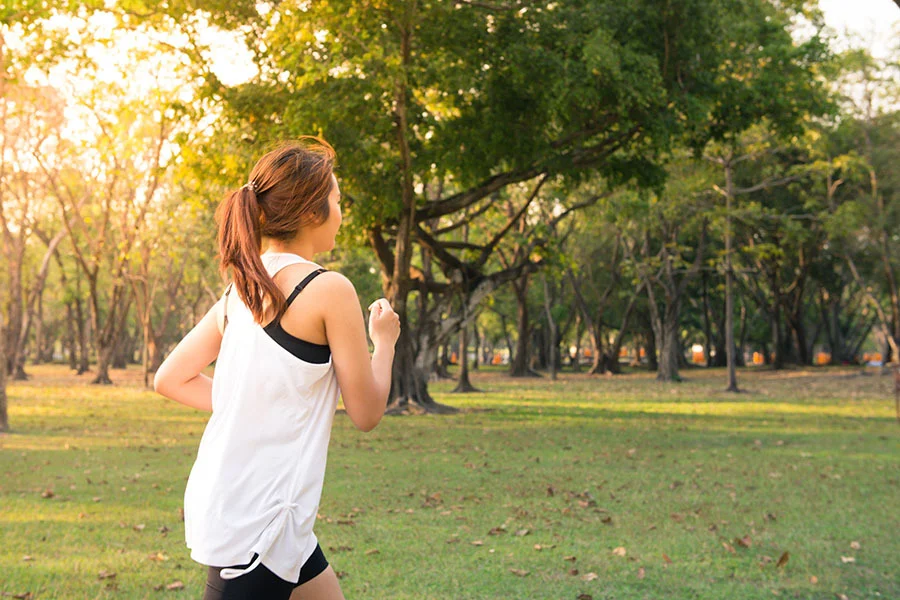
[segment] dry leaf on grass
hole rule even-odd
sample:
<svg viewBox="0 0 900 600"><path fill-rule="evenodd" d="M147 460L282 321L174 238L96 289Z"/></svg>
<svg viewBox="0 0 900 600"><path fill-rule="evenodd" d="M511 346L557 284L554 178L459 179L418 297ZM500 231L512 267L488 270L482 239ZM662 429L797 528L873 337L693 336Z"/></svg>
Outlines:
<svg viewBox="0 0 900 600"><path fill-rule="evenodd" d="M783 568L787 563L789 559L789 552L785 551L781 556L778 561L776 565L777 568Z"/></svg>
<svg viewBox="0 0 900 600"><path fill-rule="evenodd" d="M627 552L625 548L623 547L617 547L612 551L614 555L619 556L625 556Z"/></svg>
<svg viewBox="0 0 900 600"><path fill-rule="evenodd" d="M166 589L172 591L176 590L180 590L184 588L184 584L180 580L176 580L166 586Z"/></svg>
<svg viewBox="0 0 900 600"><path fill-rule="evenodd" d="M509 568L510 572L520 577L524 577L528 575L530 571L519 569L513 568Z"/></svg>
<svg viewBox="0 0 900 600"><path fill-rule="evenodd" d="M841 562L845 564L855 562L855 558L851 556L841 556Z"/></svg>
<svg viewBox="0 0 900 600"><path fill-rule="evenodd" d="M645 577L645 569L644 567L640 567L637 572L637 578L640 579L644 579Z"/></svg>
<svg viewBox="0 0 900 600"><path fill-rule="evenodd" d="M592 581L599 578L598 574L594 572L590 572L582 576L583 581L588 582Z"/></svg>

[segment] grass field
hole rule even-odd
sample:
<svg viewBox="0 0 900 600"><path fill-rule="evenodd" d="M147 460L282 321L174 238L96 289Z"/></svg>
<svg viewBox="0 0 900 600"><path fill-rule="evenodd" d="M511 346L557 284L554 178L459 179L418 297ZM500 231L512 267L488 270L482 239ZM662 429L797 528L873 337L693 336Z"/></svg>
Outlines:
<svg viewBox="0 0 900 600"><path fill-rule="evenodd" d="M812 369L800 371L738 373L746 394L726 395L722 371L691 370L681 384L659 384L647 373L608 378L566 374L559 380L512 381L496 373L476 373L473 381L487 392L462 396L448 394L452 382L433 384L438 400L463 408L459 415L387 417L371 434L355 432L345 414L336 418L316 533L349 598L729 599L796 598L900 598L900 427L895 419L889 378L847 369ZM114 387L93 387L61 366L32 367L33 380L10 386L11 434L0 437L0 595L39 599L148 598L200 598L206 569L192 562L183 542L182 493L207 416L140 389L136 372L113 371Z"/></svg>

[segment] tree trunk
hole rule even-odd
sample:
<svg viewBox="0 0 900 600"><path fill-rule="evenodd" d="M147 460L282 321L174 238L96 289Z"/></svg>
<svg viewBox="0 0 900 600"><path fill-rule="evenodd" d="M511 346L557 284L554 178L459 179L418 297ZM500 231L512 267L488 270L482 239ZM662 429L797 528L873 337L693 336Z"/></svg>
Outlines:
<svg viewBox="0 0 900 600"><path fill-rule="evenodd" d="M83 307L83 302L80 295L76 295L75 306L76 320L78 336L79 359L78 361L77 374L80 375L89 371L89 347L87 333L87 324L85 318Z"/></svg>
<svg viewBox="0 0 900 600"><path fill-rule="evenodd" d="M782 370L785 364L784 357L784 346L782 337L781 316L781 312L780 303L776 301L773 310L771 317L772 340L774 356L772 362L772 368L775 370Z"/></svg>
<svg viewBox="0 0 900 600"><path fill-rule="evenodd" d="M735 348L733 315L734 309L733 290L734 276L732 264L732 255L731 208L734 191L732 177L732 166L729 160L726 164L725 172L726 180L725 246L726 304L726 327L725 331L727 364L727 383L726 392L738 392L736 373Z"/></svg>
<svg viewBox="0 0 900 600"><path fill-rule="evenodd" d="M604 359L604 348L602 334L602 325L596 320L593 328L589 328L588 332L591 343L592 354L591 358L592 360L591 367L587 373L591 375L604 374L606 369L606 362Z"/></svg>
<svg viewBox="0 0 900 600"><path fill-rule="evenodd" d="M476 322L473 322L472 326L475 350L474 355L474 359L472 365L472 370L478 370L481 360L482 336L481 336Z"/></svg>
<svg viewBox="0 0 900 600"><path fill-rule="evenodd" d="M468 328L464 320L459 332L459 348L458 353L459 373L457 385L452 391L452 393L468 393L481 391L472 385L469 378L468 357Z"/></svg>
<svg viewBox="0 0 900 600"><path fill-rule="evenodd" d="M659 361L656 380L669 382L682 380L679 374L679 354L681 350L681 345L679 337L679 323L677 302L673 304L664 311L665 316L664 321L654 328L660 330L661 345L659 355Z"/></svg>
<svg viewBox="0 0 900 600"><path fill-rule="evenodd" d="M4 325L2 317L0 319L0 432L5 432L9 431L9 426L7 396L7 375L5 349Z"/></svg>
<svg viewBox="0 0 900 600"><path fill-rule="evenodd" d="M745 302L742 301L741 306L740 331L738 339L739 339L736 356L736 361L737 365L742 367L746 366L744 357L747 333L747 311Z"/></svg>
<svg viewBox="0 0 900 600"><path fill-rule="evenodd" d="M73 307L73 303L70 299L66 304L66 346L68 349L68 360L70 369L77 370L77 348L75 330L75 315Z"/></svg>
<svg viewBox="0 0 900 600"><path fill-rule="evenodd" d="M558 359L558 354L559 342L556 322L552 314L550 288L547 279L546 274L542 274L542 279L544 295L544 306L549 328L548 336L549 340L549 355L548 359L550 372L550 379L554 381L557 380Z"/></svg>
<svg viewBox="0 0 900 600"><path fill-rule="evenodd" d="M708 275L704 272L702 276L702 298L704 325L704 344L703 349L705 366L708 368L712 366L712 331L710 315L710 310L708 294Z"/></svg>
<svg viewBox="0 0 900 600"><path fill-rule="evenodd" d="M530 354L529 349L530 326L527 297L528 276L524 275L521 279L512 283L516 300L517 308L517 325L518 337L514 356L511 360L511 367L509 373L510 377L539 377L537 373L530 368L529 363Z"/></svg>

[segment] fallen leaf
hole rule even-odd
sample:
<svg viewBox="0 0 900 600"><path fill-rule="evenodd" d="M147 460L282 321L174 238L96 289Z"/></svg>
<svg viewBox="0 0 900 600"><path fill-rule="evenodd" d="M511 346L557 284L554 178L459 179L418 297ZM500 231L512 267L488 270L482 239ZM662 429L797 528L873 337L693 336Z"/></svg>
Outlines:
<svg viewBox="0 0 900 600"><path fill-rule="evenodd" d="M841 556L841 559L842 563L846 564L847 563L851 563L855 562L855 558L851 556Z"/></svg>
<svg viewBox="0 0 900 600"><path fill-rule="evenodd" d="M100 571L98 575L98 579L102 580L115 578L117 574L114 572Z"/></svg>
<svg viewBox="0 0 900 600"><path fill-rule="evenodd" d="M526 528L525 529L521 529L516 531L515 534L517 536L524 536L529 534L530 530Z"/></svg>
<svg viewBox="0 0 900 600"><path fill-rule="evenodd" d="M787 563L789 559L789 552L785 551L781 556L778 561L776 565L777 568L781 568L785 566Z"/></svg>
<svg viewBox="0 0 900 600"><path fill-rule="evenodd" d="M522 569L510 568L509 571L518 576L523 577L527 576L530 572Z"/></svg>
<svg viewBox="0 0 900 600"><path fill-rule="evenodd" d="M53 490L48 488L49 489L45 489L41 494L41 497L45 499L49 499L54 497L56 495L55 494Z"/></svg>
<svg viewBox="0 0 900 600"><path fill-rule="evenodd" d="M172 591L176 590L180 590L184 588L184 584L180 580L176 580L166 586L166 589Z"/></svg>
<svg viewBox="0 0 900 600"><path fill-rule="evenodd" d="M490 529L488 533L490 535L500 535L506 533L506 530L504 526L498 526Z"/></svg>
<svg viewBox="0 0 900 600"><path fill-rule="evenodd" d="M644 579L645 577L645 568L641 566L638 570L637 574L637 578L640 579Z"/></svg>
<svg viewBox="0 0 900 600"><path fill-rule="evenodd" d="M152 553L148 555L148 559L152 561L161 562L169 560L168 556L161 552L155 552L157 553Z"/></svg>
<svg viewBox="0 0 900 600"><path fill-rule="evenodd" d="M601 522L608 525L608 524L612 524L612 517L610 516L605 516L601 518Z"/></svg>
<svg viewBox="0 0 900 600"><path fill-rule="evenodd" d="M371 555L378 554L381 552L377 549L370 549L365 552L365 555Z"/></svg>
<svg viewBox="0 0 900 600"><path fill-rule="evenodd" d="M849 600L849 598L846 594L840 593L837 595L838 600Z"/></svg>
<svg viewBox="0 0 900 600"><path fill-rule="evenodd" d="M34 559L33 557L29 555L24 555L26 556L23 556L22 560L27 562L29 561L33 561Z"/></svg>
<svg viewBox="0 0 900 600"><path fill-rule="evenodd" d="M734 547L730 544L726 542L721 543L725 549L729 552L736 555L736 551Z"/></svg>
<svg viewBox="0 0 900 600"><path fill-rule="evenodd" d="M593 600L593 599L592 595L588 594L579 594L576 598L576 600Z"/></svg>
<svg viewBox="0 0 900 600"><path fill-rule="evenodd" d="M144 524L136 524L138 525L134 525L133 528L136 531L142 531L145 529L146 525Z"/></svg>
<svg viewBox="0 0 900 600"><path fill-rule="evenodd" d="M471 545L477 546L481 546L485 543L481 540L475 540L471 542Z"/></svg>
<svg viewBox="0 0 900 600"><path fill-rule="evenodd" d="M342 579L348 576L347 572L341 571L336 571L335 574L338 579Z"/></svg>
<svg viewBox="0 0 900 600"><path fill-rule="evenodd" d="M745 537L739 538L735 538L735 544L742 547L746 548L750 548L752 544L751 538L747 535L743 536Z"/></svg>
<svg viewBox="0 0 900 600"><path fill-rule="evenodd" d="M813 575L814 576L810 576L810 583L814 585L818 583L818 579L817 577Z"/></svg>
<svg viewBox="0 0 900 600"><path fill-rule="evenodd" d="M158 531L162 534L164 535L168 533L171 530L165 525L164 525L160 527Z"/></svg>
<svg viewBox="0 0 900 600"><path fill-rule="evenodd" d="M582 576L582 580L588 582L592 581L599 578L598 574L594 572L590 572Z"/></svg>
<svg viewBox="0 0 900 600"><path fill-rule="evenodd" d="M857 550L859 550L861 546L860 547L860 543L857 541L853 541L850 545L852 549Z"/></svg>
<svg viewBox="0 0 900 600"><path fill-rule="evenodd" d="M564 555L563 560L572 562L576 561L576 557L573 555L569 555L571 556L565 556Z"/></svg>
<svg viewBox="0 0 900 600"><path fill-rule="evenodd" d="M571 568L568 572L568 574L572 576L576 576L579 574L579 570L576 568Z"/></svg>
<svg viewBox="0 0 900 600"><path fill-rule="evenodd" d="M626 554L626 549L623 547L617 547L612 551L614 555L621 556L625 556Z"/></svg>
<svg viewBox="0 0 900 600"><path fill-rule="evenodd" d="M662 557L667 564L671 564L672 562L672 561L668 555L664 553L663 552Z"/></svg>

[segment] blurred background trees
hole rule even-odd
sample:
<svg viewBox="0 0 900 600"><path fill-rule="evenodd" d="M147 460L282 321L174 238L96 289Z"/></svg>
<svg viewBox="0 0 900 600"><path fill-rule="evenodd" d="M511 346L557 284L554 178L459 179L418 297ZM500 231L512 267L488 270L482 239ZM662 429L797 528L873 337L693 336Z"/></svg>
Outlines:
<svg viewBox="0 0 900 600"><path fill-rule="evenodd" d="M385 294L404 320L394 373L394 409L454 410L428 395L428 382L462 363L458 391L470 390L467 371L495 365L515 376L554 375L561 369L613 375L631 367L653 369L661 381L679 380L687 368L727 366L722 384L737 390L737 366L840 364L897 359L900 334L898 223L898 53L877 57L859 45L837 50L815 2L676 0L524 2L258 2L252 1L35 3L15 0L0 11L0 231L2 235L0 377L25 378L29 363L61 360L98 383L110 383L110 368L141 364L145 378L224 289L215 260L213 209L225 191L243 183L253 162L275 141L310 133L322 135L336 147L347 213L337 250L319 260L353 279L364 303ZM6 428L5 395L0 395L0 428Z"/></svg>

